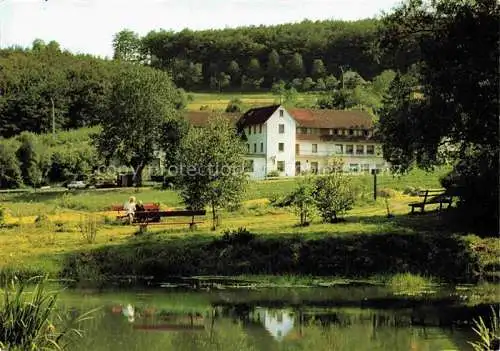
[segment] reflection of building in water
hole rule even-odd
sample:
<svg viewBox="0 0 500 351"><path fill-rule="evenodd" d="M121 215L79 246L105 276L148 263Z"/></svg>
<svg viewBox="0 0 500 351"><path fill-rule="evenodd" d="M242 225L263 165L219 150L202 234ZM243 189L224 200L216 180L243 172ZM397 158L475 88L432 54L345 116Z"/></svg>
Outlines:
<svg viewBox="0 0 500 351"><path fill-rule="evenodd" d="M265 328L276 340L281 341L293 330L294 324L294 316L292 311L288 309L276 309L256 308L252 313L251 319L256 320L263 324Z"/></svg>

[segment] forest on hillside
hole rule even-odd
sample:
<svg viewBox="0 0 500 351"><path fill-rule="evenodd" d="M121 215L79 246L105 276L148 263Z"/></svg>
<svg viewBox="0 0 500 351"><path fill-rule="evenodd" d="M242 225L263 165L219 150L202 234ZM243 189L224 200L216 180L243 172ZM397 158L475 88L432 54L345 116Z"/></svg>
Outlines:
<svg viewBox="0 0 500 351"><path fill-rule="evenodd" d="M403 55L377 58L374 52L377 33L380 23L375 18L350 22L344 21L304 21L299 23L270 26L246 27L229 29L194 31L187 29L177 32L161 30L152 31L143 37L126 29L116 34L113 42L115 59L144 63L170 72L176 85L187 90L240 90L249 91L272 87L275 83L282 81L299 90L325 90L331 87L331 81L340 77L347 71L353 71L369 81L387 68L400 68L415 62L415 52L408 52Z"/></svg>

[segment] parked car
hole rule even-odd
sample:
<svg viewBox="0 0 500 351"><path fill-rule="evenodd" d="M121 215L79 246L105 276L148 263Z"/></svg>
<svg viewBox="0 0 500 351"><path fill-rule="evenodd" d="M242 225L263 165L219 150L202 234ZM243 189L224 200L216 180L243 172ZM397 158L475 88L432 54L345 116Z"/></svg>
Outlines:
<svg viewBox="0 0 500 351"><path fill-rule="evenodd" d="M88 187L88 183L87 185L84 181L71 181L65 186L69 189L84 189Z"/></svg>

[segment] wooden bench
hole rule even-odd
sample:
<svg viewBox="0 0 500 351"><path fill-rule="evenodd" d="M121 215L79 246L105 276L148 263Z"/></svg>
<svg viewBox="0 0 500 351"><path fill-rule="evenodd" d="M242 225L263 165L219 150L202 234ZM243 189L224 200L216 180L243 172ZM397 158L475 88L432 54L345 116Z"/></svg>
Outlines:
<svg viewBox="0 0 500 351"><path fill-rule="evenodd" d="M144 208L144 211L136 211L136 215L134 218L134 222L136 222L137 214L141 213L147 213L151 214L156 213L160 211L160 207L159 203L145 203L143 204ZM127 216L123 213L124 209L123 205L112 205L112 210L117 212L117 220L122 219L126 217ZM154 221L159 222L160 218L156 216Z"/></svg>
<svg viewBox="0 0 500 351"><path fill-rule="evenodd" d="M139 226L141 232L146 231L149 225L161 225L184 224L188 224L191 230L195 229L196 224L204 222L194 217L201 216L206 216L206 210L172 210L170 211L158 211L154 212L150 211L141 211L136 213L134 220ZM191 217L191 221L187 222L168 222L155 219L167 218L169 217Z"/></svg>
<svg viewBox="0 0 500 351"><path fill-rule="evenodd" d="M451 207L453 199L453 194L447 192L443 189L429 189L421 192L417 195L424 198L422 202L416 202L408 204L411 208L411 214L415 213L415 208L420 208L422 213L424 213L425 207L426 205L435 204L439 204L439 211L443 210L443 205L447 203L447 208Z"/></svg>

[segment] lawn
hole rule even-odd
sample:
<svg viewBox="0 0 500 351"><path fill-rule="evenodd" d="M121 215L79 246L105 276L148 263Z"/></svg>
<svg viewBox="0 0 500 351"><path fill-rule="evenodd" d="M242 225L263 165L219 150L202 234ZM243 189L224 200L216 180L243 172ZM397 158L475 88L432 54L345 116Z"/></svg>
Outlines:
<svg viewBox="0 0 500 351"><path fill-rule="evenodd" d="M83 252L103 248L142 244L150 245L152 240L156 243L204 243L222 235L227 230L235 230L243 227L259 236L287 240L300 237L306 240L321 240L329 238L343 238L379 235L409 235L425 233L443 233L451 231L440 223L440 214L431 214L424 216L408 216L408 204L420 198L404 194L402 190L409 187L432 188L439 187L439 177L447 171L443 169L430 174L420 171L416 171L399 178L386 175L379 177L379 188L390 188L395 190L394 195L388 202L394 218L386 218L386 202L380 198L374 201L372 197L372 176L368 175L355 177L354 182L360 193L358 202L346 217L346 223L332 224L323 224L317 216L309 227L299 227L297 218L290 209L274 207L268 202L270 198L286 195L296 186L297 179L284 179L250 182L243 206L235 212L222 212L222 222L218 231L211 231L210 217L193 232L188 231L188 225L175 225L155 227L143 236L136 236L137 227L117 224L115 220L116 213L110 212L110 206L115 203L122 204L131 194L146 202L159 202L163 208L182 207L182 202L175 191L151 188L77 191L73 192L48 192L4 193L0 195L0 206L4 208L6 225L0 230L0 269L12 269L16 271L37 271L55 274L59 272L66 256L74 252ZM98 230L94 243L89 243L84 240L79 228L89 215L96 217ZM497 244L494 240L485 244L488 252ZM496 253L490 253L489 261ZM36 217L42 218L36 223Z"/></svg>
<svg viewBox="0 0 500 351"><path fill-rule="evenodd" d="M189 93L194 99L188 103L187 110L200 110L200 107L207 106L211 110L224 110L231 99L240 99L245 106L250 107L269 105L279 103L279 97L268 92L260 93ZM311 93L302 93L297 96L297 101L308 104L314 104L319 95Z"/></svg>

